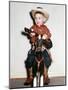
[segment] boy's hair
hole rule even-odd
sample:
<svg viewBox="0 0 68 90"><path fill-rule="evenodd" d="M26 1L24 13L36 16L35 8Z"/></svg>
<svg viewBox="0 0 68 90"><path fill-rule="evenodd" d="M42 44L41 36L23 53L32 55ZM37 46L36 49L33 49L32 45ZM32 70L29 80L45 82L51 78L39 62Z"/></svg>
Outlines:
<svg viewBox="0 0 68 90"><path fill-rule="evenodd" d="M36 14L40 14L44 16L45 17L44 15L45 14L39 11L37 11L36 13L35 11L34 17Z"/></svg>

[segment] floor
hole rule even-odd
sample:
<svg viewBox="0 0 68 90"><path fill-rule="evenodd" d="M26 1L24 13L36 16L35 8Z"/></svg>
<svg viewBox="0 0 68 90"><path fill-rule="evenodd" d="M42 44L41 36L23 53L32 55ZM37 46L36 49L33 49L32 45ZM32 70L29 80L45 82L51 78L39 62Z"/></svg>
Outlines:
<svg viewBox="0 0 68 90"><path fill-rule="evenodd" d="M19 88L29 88L31 86L24 86L25 78L17 78L13 79L10 79L10 83L9 87L12 89ZM66 78L64 77L52 77L51 76L49 85L46 86L61 86L66 85ZM45 86L44 85L44 87L45 87Z"/></svg>

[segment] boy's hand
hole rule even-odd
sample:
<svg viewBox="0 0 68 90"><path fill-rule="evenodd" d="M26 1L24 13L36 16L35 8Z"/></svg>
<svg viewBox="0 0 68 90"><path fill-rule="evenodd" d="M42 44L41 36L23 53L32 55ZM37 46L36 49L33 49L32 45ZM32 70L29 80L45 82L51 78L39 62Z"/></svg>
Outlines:
<svg viewBox="0 0 68 90"><path fill-rule="evenodd" d="M41 35L38 35L38 39L41 39Z"/></svg>
<svg viewBox="0 0 68 90"><path fill-rule="evenodd" d="M30 33L31 38L32 37L35 36L35 33Z"/></svg>
<svg viewBox="0 0 68 90"><path fill-rule="evenodd" d="M33 31L35 30L31 29L32 32L30 34L31 37L35 36L35 33Z"/></svg>
<svg viewBox="0 0 68 90"><path fill-rule="evenodd" d="M45 33L42 37L42 39L47 39L48 37Z"/></svg>

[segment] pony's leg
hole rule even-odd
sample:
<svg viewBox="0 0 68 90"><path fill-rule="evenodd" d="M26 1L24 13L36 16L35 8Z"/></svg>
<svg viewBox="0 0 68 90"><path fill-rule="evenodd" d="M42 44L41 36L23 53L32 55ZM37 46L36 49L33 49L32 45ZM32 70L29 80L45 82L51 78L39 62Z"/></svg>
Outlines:
<svg viewBox="0 0 68 90"><path fill-rule="evenodd" d="M40 79L40 86L41 86L45 85L43 83L43 74Z"/></svg>
<svg viewBox="0 0 68 90"><path fill-rule="evenodd" d="M40 72L37 72L37 87L41 86L40 85Z"/></svg>
<svg viewBox="0 0 68 90"><path fill-rule="evenodd" d="M39 87L40 85L41 83L42 85L41 81L40 74L38 71L37 73L33 80L33 87Z"/></svg>
<svg viewBox="0 0 68 90"><path fill-rule="evenodd" d="M36 87L37 85L37 79L38 78L34 77L33 82L33 87Z"/></svg>

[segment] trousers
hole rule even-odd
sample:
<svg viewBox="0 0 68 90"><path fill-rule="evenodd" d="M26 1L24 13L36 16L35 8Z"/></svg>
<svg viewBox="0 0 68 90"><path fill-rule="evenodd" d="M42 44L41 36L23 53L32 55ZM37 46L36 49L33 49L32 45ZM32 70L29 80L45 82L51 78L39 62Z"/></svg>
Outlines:
<svg viewBox="0 0 68 90"><path fill-rule="evenodd" d="M30 49L28 53L27 59L25 60L25 64L26 68L31 68L35 59L36 55L35 56L35 51L34 51ZM49 67L51 64L52 60L49 55L46 49L42 52L42 56L44 59L44 63L46 67L46 68L50 68Z"/></svg>

